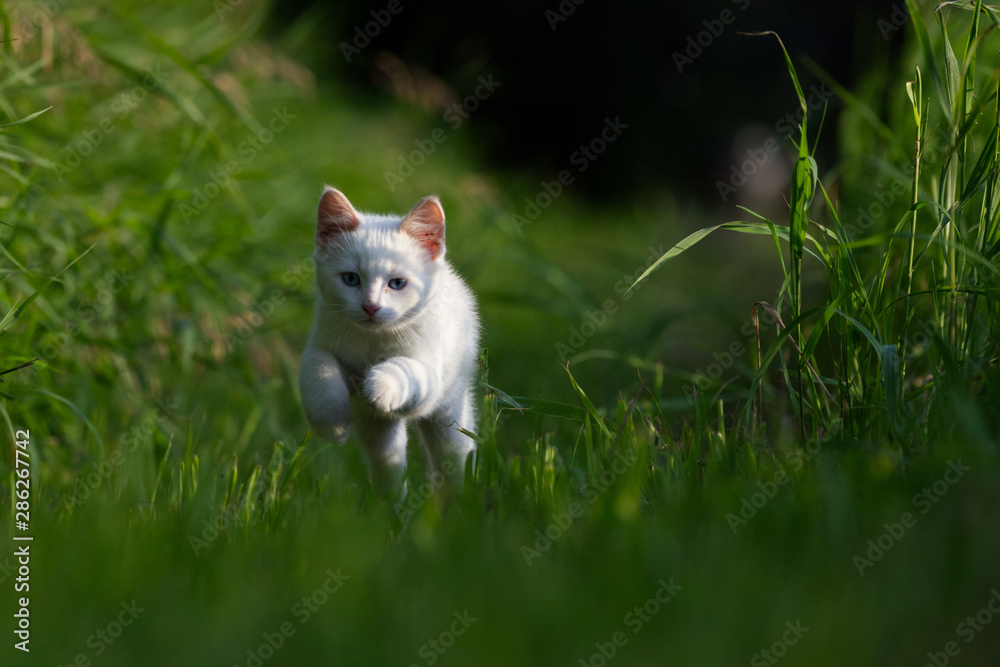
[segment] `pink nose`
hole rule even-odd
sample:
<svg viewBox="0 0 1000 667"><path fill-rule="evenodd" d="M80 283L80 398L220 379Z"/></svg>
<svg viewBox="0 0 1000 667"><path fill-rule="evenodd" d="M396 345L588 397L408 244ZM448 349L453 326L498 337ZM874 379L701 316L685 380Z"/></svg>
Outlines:
<svg viewBox="0 0 1000 667"><path fill-rule="evenodd" d="M376 312L380 309L379 305L372 303L364 303L362 306L363 310L367 313L369 317L373 317Z"/></svg>

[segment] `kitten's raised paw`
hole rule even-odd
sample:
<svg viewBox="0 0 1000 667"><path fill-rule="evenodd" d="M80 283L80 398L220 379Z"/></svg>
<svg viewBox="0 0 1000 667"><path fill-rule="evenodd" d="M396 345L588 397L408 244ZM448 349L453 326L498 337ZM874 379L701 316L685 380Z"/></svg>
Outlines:
<svg viewBox="0 0 1000 667"><path fill-rule="evenodd" d="M409 378L404 370L397 364L390 362L383 362L372 367L369 372L364 385L364 392L367 398L379 409L384 412L391 413L406 408L409 397Z"/></svg>
<svg viewBox="0 0 1000 667"><path fill-rule="evenodd" d="M342 421L335 420L328 414L325 413L321 415L314 415L310 416L310 420L313 430L316 435L339 445L346 444L351 432L351 420L349 419Z"/></svg>
<svg viewBox="0 0 1000 667"><path fill-rule="evenodd" d="M341 445L346 443L350 435L350 424L345 424L341 425L336 425L332 427L327 437L330 440L336 444Z"/></svg>

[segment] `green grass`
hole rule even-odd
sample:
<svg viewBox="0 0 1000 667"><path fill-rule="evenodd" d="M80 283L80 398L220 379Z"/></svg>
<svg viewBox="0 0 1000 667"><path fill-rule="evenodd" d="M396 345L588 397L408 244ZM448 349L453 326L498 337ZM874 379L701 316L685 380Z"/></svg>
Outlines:
<svg viewBox="0 0 1000 667"><path fill-rule="evenodd" d="M316 26L303 23L272 44L254 37L267 8L243 2L223 21L205 4L100 3L61 8L35 36L4 44L0 120L3 370L34 363L2 375L4 430L31 429L31 655L2 646L3 664L115 665L248 664L267 636L281 647L262 664L597 665L613 648L619 664L759 664L792 623L809 629L787 649L787 664L923 664L954 640L960 665L995 662L999 619L968 638L956 626L986 606L998 581L997 286L1000 196L995 13L975 2L941 9L947 25L911 21L916 39L897 76L860 86L884 94L851 96L838 128L812 118L797 137L789 220L765 220L750 212L721 229L757 235L731 247L721 235L673 222L702 216L675 202L643 202L595 210L566 193L519 235L509 220L538 189L538 176L487 173L461 127L393 193L381 175L442 122L396 102L357 99L333 82L316 83L291 57ZM393 509L373 497L356 447L332 447L310 437L297 397L297 364L311 318L313 206L324 181L338 185L362 208L406 210L422 195L439 193L449 216L449 255L479 294L485 323L480 454L465 492L448 498L425 486L419 463L409 472L415 511L403 529ZM14 607L15 448L0 464L6 514L0 541L0 595L9 631ZM561 365L557 348L610 298L616 312ZM819 132L836 132L843 154L834 179L819 172L813 149ZM134 620L109 644L96 632L111 632L132 601ZM19 26L29 6L6 4L0 22ZM279 130L258 148L247 141L276 117ZM432 648L453 625L464 631L442 655ZM740 346L720 378L711 367L734 343ZM872 226L856 213L888 198ZM651 247L669 249L645 277ZM759 335L744 325L758 301ZM733 270L717 257L741 252ZM802 97L791 58L792 88Z"/></svg>

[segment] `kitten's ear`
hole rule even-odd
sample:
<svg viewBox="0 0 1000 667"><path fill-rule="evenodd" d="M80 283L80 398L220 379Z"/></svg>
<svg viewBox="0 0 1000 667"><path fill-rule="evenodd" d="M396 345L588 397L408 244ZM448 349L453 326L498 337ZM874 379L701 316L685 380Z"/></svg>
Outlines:
<svg viewBox="0 0 1000 667"><path fill-rule="evenodd" d="M318 247L325 247L332 238L340 234L350 232L357 228L359 224L357 212L343 193L327 185L319 202L318 211L316 241Z"/></svg>
<svg viewBox="0 0 1000 667"><path fill-rule="evenodd" d="M430 196L422 199L414 206L401 223L400 231L407 234L416 240L429 254L432 261L437 259L442 253L444 249L445 233L445 215L441 204L436 196Z"/></svg>

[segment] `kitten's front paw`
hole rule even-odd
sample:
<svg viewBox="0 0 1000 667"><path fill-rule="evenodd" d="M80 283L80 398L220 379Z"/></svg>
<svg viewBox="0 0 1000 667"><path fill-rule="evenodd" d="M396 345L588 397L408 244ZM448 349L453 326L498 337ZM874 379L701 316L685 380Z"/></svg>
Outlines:
<svg viewBox="0 0 1000 667"><path fill-rule="evenodd" d="M342 445L346 443L350 434L350 424L339 424L331 427L327 438L338 445Z"/></svg>
<svg viewBox="0 0 1000 667"><path fill-rule="evenodd" d="M409 395L409 378L404 369L397 364L390 362L383 362L372 367L369 372L364 385L364 393L371 403L384 412L391 413L404 409L408 403Z"/></svg>

